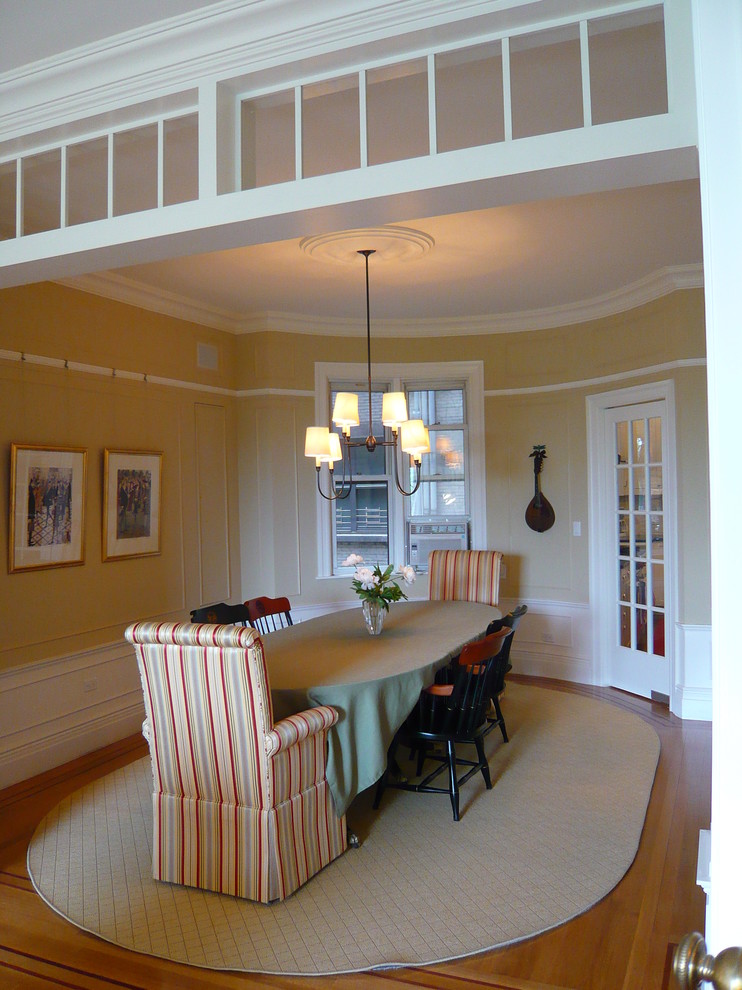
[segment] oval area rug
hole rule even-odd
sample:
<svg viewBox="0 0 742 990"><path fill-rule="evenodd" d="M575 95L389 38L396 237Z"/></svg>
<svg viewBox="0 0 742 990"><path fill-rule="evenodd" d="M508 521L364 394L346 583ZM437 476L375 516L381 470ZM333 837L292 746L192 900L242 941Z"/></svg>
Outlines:
<svg viewBox="0 0 742 990"><path fill-rule="evenodd" d="M448 797L387 790L377 813L371 809L372 793L360 794L347 813L348 825L362 840L281 904L263 905L228 896L157 882L151 878L152 817L150 760L146 757L71 794L41 821L28 849L28 869L36 890L51 907L78 927L132 950L208 968L290 975L325 975L401 965L427 965L495 948L541 933L589 909L619 882L636 855L659 754L659 740L653 729L636 716L600 701L510 682L503 705L510 741L505 745L497 728L486 738L494 789L486 791L480 774L462 787L462 821L454 823Z"/></svg>

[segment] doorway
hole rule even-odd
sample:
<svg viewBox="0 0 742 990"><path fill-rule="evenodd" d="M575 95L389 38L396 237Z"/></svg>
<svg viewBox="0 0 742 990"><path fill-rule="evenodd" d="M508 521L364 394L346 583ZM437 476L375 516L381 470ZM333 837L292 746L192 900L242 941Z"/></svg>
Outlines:
<svg viewBox="0 0 742 990"><path fill-rule="evenodd" d="M589 470L591 497L591 600L593 605L596 682L610 685L670 705L672 690L675 568L675 446L673 382L664 382L592 396L588 398Z"/></svg>

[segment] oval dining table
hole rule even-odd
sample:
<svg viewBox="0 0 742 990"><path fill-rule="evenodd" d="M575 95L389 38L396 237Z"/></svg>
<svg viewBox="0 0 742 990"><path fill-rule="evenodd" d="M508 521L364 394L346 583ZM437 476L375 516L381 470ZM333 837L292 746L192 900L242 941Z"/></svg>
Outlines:
<svg viewBox="0 0 742 990"><path fill-rule="evenodd" d="M344 814L354 797L377 781L386 767L387 751L395 733L413 709L423 687L433 682L436 671L458 655L465 644L483 637L489 622L502 615L495 606L463 601L410 601L391 604L381 635L371 636L366 630L361 607L339 610L271 632L262 637L276 720L315 705L330 705L339 712L339 720L328 734L327 776L338 815Z"/></svg>

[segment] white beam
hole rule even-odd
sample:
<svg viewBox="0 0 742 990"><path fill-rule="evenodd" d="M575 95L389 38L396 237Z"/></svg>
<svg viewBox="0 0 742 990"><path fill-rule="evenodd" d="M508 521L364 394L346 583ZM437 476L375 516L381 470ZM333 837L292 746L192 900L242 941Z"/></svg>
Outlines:
<svg viewBox="0 0 742 990"><path fill-rule="evenodd" d="M713 711L710 893L706 936L710 951L716 954L728 946L742 945L742 913L739 906L742 883L742 845L739 840L742 805L739 768L742 761L742 665L739 659L738 619L742 533L730 513L730 494L742 489L742 465L735 453L739 442L739 376L742 365L742 248L740 244L742 213L742 5L724 0L694 0L694 27L695 31L707 344L712 606L712 679Z"/></svg>

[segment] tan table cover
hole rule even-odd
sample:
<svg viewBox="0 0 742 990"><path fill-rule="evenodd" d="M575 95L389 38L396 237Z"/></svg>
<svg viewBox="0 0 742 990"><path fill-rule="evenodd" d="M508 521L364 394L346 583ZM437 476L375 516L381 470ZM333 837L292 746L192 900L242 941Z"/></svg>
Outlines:
<svg viewBox="0 0 742 990"><path fill-rule="evenodd" d="M446 664L468 642L482 637L490 621L501 614L497 608L477 603L446 601L418 601L392 603L380 636L368 635L360 607L339 611L268 634L263 639L276 720L315 705L333 705L341 714L338 722L328 735L327 776L339 815L344 813L354 797L382 776L391 739L412 710L423 687L433 682L435 671Z"/></svg>

